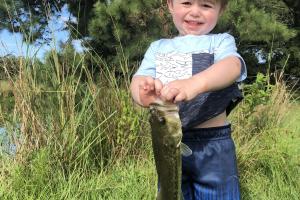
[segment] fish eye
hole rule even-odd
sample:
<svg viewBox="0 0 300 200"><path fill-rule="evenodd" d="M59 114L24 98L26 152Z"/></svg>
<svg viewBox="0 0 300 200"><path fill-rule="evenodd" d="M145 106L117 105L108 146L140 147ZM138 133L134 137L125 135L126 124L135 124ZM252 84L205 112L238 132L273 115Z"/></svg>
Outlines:
<svg viewBox="0 0 300 200"><path fill-rule="evenodd" d="M150 107L150 111L151 115L155 114L156 111L154 107Z"/></svg>
<svg viewBox="0 0 300 200"><path fill-rule="evenodd" d="M166 122L166 121L165 117L161 116L160 117L159 115L158 120L161 124L165 124Z"/></svg>

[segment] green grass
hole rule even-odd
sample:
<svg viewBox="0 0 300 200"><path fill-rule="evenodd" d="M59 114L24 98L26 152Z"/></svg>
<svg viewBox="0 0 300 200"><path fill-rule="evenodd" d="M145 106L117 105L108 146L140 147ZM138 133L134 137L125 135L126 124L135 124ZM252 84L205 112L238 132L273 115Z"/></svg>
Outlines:
<svg viewBox="0 0 300 200"><path fill-rule="evenodd" d="M300 104L292 104L283 120L281 124L268 130L261 135L248 142L249 147L248 152L240 151L239 156L246 160L246 167L242 165L241 177L242 193L243 199L248 200L296 200L300 198L300 157L299 159L300 151L300 128L299 124L300 116ZM247 158L250 162L247 163Z"/></svg>
<svg viewBox="0 0 300 200"><path fill-rule="evenodd" d="M131 199L154 199L155 195L156 182L155 178L155 170L151 159L128 159L126 162L118 163L110 167L108 171L95 172L88 175L77 170L70 174L67 179L61 172L59 169L55 170L48 168L47 159L40 155L37 161L40 167L35 166L37 163L33 163L33 167L31 172L26 174L23 167L14 167L10 179L5 181L1 180L3 184L0 187L0 195L1 199L46 199L51 199L55 200L60 199L82 199L91 200L95 199L112 200L118 199L122 200Z"/></svg>
<svg viewBox="0 0 300 200"><path fill-rule="evenodd" d="M291 106L284 121L283 122L283 127L292 130L290 131L298 132L299 134L300 130L300 122L299 124L300 116L300 102L296 101L291 105Z"/></svg>
<svg viewBox="0 0 300 200"><path fill-rule="evenodd" d="M86 55L71 54L67 58L52 51L51 58L44 64L30 61L30 59L21 60L19 74L15 76L10 75L6 78L12 83L11 92L7 95L0 94L0 125L6 127L9 135L18 145L18 154L13 158L0 153L0 199L100 199L107 200L122 199L138 200L143 199L150 200L154 199L156 191L156 175L152 153L149 128L146 109L136 108L133 104L128 91L129 77L127 62L122 63L123 77L115 78L114 68L105 64L97 57L86 61ZM299 105L292 104L289 93L281 82L271 85L266 82L266 77L259 75L256 83L245 87L246 94L245 99L234 112L231 116L234 131L233 135L236 142L243 200L299 200L300 183L299 138ZM87 62L99 68L99 73L92 75L87 69ZM5 61L3 67L7 67Z"/></svg>
<svg viewBox="0 0 300 200"><path fill-rule="evenodd" d="M7 199L83 199L124 200L128 199L137 200L143 199L147 200L151 200L155 198L156 188L156 177L153 158L149 150L145 149L145 155L136 157L130 156L122 162L115 163L104 170L99 169L89 173L76 169L67 177L62 172L59 167L51 165L51 155L46 150L41 150L31 162L30 166L22 165L17 166L13 165L3 167L1 172L0 199ZM272 130L256 140L256 142L248 142L256 144L249 148L252 152L237 151L244 156L248 153L250 158L248 167L241 172L242 200L295 200L299 199L300 180L299 161L300 144L299 123L298 124L300 105L293 105L285 119L280 129ZM9 172L9 180L5 175L3 169ZM15 162L11 160L5 163L13 163ZM279 133L276 130L284 131ZM276 134L271 136L268 134Z"/></svg>
<svg viewBox="0 0 300 200"><path fill-rule="evenodd" d="M39 155L31 163L32 168L29 173L25 171L29 166L6 168L13 171L9 180L2 179L0 189L1 199L97 199L110 200L119 199L123 200L130 199L134 200L145 199L154 199L156 188L156 176L152 157L148 155L143 158L130 158L124 162L116 163L108 168L106 171L97 171L87 174L79 170L75 170L67 177L64 176L59 168L55 169L51 168L49 157L45 152L41 151ZM299 154L299 141L293 139L295 131L292 135L286 135L285 139L281 137L279 143L275 143L274 141L264 137L260 142L269 142L267 146L258 153L253 152L252 155L257 156L253 168L249 168L241 176L248 179L242 179L243 199L259 199L266 200L270 199L291 200L299 198L299 170L295 168L297 160L295 160ZM297 148L298 148L298 154L294 154ZM283 152L286 157L281 157ZM261 151L265 151L262 155Z"/></svg>

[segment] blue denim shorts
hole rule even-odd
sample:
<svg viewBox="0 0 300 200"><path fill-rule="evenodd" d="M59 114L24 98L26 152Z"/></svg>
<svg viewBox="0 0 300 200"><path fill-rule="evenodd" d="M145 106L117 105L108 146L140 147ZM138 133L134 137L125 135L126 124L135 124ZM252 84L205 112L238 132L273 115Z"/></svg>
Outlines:
<svg viewBox="0 0 300 200"><path fill-rule="evenodd" d="M235 146L231 136L231 125L226 125L221 127L205 128L197 128L184 131L182 142L189 146L193 153L191 156L186 157L182 156L182 191L185 200L240 200L240 193L236 159Z"/></svg>

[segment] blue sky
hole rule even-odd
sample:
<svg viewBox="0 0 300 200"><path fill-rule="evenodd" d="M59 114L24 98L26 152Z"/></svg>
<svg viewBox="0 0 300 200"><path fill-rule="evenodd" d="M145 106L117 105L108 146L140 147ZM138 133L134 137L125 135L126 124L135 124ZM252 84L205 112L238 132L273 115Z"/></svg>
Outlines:
<svg viewBox="0 0 300 200"><path fill-rule="evenodd" d="M30 45L26 44L23 40L23 36L19 33L10 33L10 32L6 30L2 30L0 33L0 56L5 56L3 55L11 54L17 56L27 56L31 57L35 55L35 53L38 58L42 59L45 53L46 52L50 50L51 48L58 47L58 41L62 41L63 42L67 40L69 36L69 33L65 31L60 31L55 33L54 37L55 37L57 41L55 45L53 43L51 46L47 45Z"/></svg>
<svg viewBox="0 0 300 200"><path fill-rule="evenodd" d="M61 31L66 25L66 21L71 20L76 22L76 18L70 15L66 6L64 6L61 13L61 16L57 17L52 17L48 25L53 34L52 34L55 41L48 45L30 45L26 44L23 40L23 36L19 33L11 33L6 30L0 30L0 56L4 56L10 54L17 56L21 56L32 57L36 54L36 56L42 60L46 52L53 48L59 49L59 43L61 42L63 43L67 41L70 35L68 31ZM73 40L73 46L79 51L83 51L80 45L80 41L76 40Z"/></svg>

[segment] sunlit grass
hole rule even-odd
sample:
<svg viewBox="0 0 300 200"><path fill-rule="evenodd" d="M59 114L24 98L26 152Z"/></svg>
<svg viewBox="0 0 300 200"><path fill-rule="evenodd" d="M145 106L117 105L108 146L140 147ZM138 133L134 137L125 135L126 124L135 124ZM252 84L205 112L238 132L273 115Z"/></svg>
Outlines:
<svg viewBox="0 0 300 200"><path fill-rule="evenodd" d="M1 68L5 73L5 79L1 81L0 100L0 127L5 127L10 138L17 146L16 156L10 156L0 153L0 199L102 199L107 200L124 199L154 199L156 191L156 176L151 148L147 109L136 108L130 96L128 87L131 74L126 59L117 67L106 64L99 56L89 53L79 54L67 46L63 52L52 51L48 54L44 64L32 58L17 58L13 61L4 60ZM294 200L299 199L300 182L299 159L299 105L293 107L291 96L283 81L279 79L274 85L268 84L266 76L260 75L255 83L245 87L245 99L230 116L233 126L233 136L236 143L243 200ZM11 70L12 63L16 64L17 70ZM122 69L115 73L117 68Z"/></svg>
<svg viewBox="0 0 300 200"><path fill-rule="evenodd" d="M46 76L37 76L38 72L46 69L36 66L32 68L38 71L25 70L21 80L16 77L10 80L13 84L12 91L16 102L11 109L1 113L3 125L8 127L9 131L14 124L20 124L20 129L16 129L21 137L15 139L20 148L16 158L1 155L0 176L0 199L131 199L154 199L156 191L156 175L151 150L147 117L144 110L135 108L129 95L128 89L118 80L109 81L115 76L111 74L99 74L100 78L95 81L93 75L87 72L85 68L80 68L80 62L73 65L76 70L59 78L56 72L49 70ZM299 131L298 120L299 114L290 102L290 96L282 83L277 83L266 95L266 101L256 107L249 113L250 107L245 100L231 116L237 149L243 199L260 199L264 200L275 199L298 199L299 183ZM253 87L249 95L256 99L257 92ZM80 78L86 76L85 82Z"/></svg>
<svg viewBox="0 0 300 200"><path fill-rule="evenodd" d="M300 183L299 152L300 154L300 132L296 129L299 115L294 115L295 105L299 110L300 106L292 103L293 99L282 80L276 82L276 84L271 86L271 90L265 96L266 100L255 106L251 114L247 116L248 106L243 103L240 108L235 111L233 118L236 132L234 134L237 148L242 192L242 199L251 200L267 200L272 199L277 200L299 199ZM260 92L256 91L254 83L247 98L258 98ZM269 86L265 82L264 86ZM292 118L294 120L287 120Z"/></svg>
<svg viewBox="0 0 300 200"><path fill-rule="evenodd" d="M152 159L128 159L127 161L113 165L108 171L95 171L88 174L83 172L79 169L75 170L66 177L61 170L51 167L51 155L44 151L40 151L39 153L33 161L31 166L21 166L8 168L12 173L10 174L11 178L5 181L0 179L3 184L0 187L0 195L1 199L51 199L55 200L60 199L84 199L88 200L99 199L107 200L124 199L155 199L156 180L153 179L155 171L153 164Z"/></svg>

